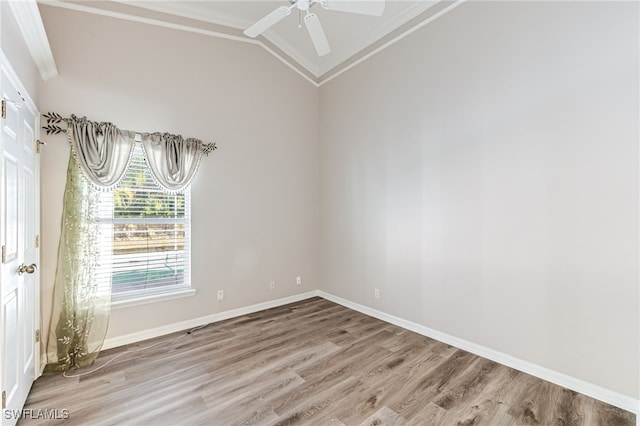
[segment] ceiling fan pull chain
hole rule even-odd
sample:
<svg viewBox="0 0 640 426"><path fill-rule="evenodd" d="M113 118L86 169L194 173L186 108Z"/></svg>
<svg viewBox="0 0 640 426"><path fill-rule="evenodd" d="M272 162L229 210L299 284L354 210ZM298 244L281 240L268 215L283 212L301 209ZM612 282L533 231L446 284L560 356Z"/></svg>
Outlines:
<svg viewBox="0 0 640 426"><path fill-rule="evenodd" d="M298 11L298 28L301 28L302 24L301 26L301 12L299 8Z"/></svg>

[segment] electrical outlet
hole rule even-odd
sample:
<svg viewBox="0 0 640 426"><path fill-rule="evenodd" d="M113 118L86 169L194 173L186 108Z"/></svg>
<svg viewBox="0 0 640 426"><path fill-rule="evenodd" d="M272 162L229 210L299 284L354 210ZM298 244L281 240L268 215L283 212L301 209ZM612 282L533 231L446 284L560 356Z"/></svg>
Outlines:
<svg viewBox="0 0 640 426"><path fill-rule="evenodd" d="M379 299L380 299L380 289L376 288L374 290L374 298Z"/></svg>
<svg viewBox="0 0 640 426"><path fill-rule="evenodd" d="M217 300L220 301L224 300L224 290L218 290L217 293Z"/></svg>
<svg viewBox="0 0 640 426"><path fill-rule="evenodd" d="M296 283L297 285L301 285L302 283L302 281L301 276L297 276L296 279Z"/></svg>
<svg viewBox="0 0 640 426"><path fill-rule="evenodd" d="M271 281L269 285L269 289L271 290L275 290L276 288L276 281Z"/></svg>

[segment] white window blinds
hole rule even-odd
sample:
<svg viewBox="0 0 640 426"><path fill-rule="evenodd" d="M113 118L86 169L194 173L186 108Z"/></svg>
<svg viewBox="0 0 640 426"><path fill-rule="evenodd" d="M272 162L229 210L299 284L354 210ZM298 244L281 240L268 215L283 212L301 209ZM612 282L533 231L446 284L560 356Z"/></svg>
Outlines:
<svg viewBox="0 0 640 426"><path fill-rule="evenodd" d="M136 142L132 160L123 180L115 190L101 193L99 214L101 246L98 262L97 279L101 285L111 285L112 300L117 301L176 291L190 287L190 196L188 188L183 194L166 194L155 182L145 161L142 145Z"/></svg>

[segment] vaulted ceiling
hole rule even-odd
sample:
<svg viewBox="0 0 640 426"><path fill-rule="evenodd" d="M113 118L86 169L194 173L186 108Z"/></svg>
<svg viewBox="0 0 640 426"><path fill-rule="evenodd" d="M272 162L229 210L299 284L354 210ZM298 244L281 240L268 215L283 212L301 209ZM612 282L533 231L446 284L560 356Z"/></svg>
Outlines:
<svg viewBox="0 0 640 426"><path fill-rule="evenodd" d="M318 6L313 7L313 12L317 14L323 27L332 51L327 55L318 57L302 21L305 16L296 9L287 17L266 31L263 36L317 78L321 76L436 4L438 1L409 1L387 0L382 16L372 16L326 10ZM289 5L289 1L275 1L271 0L251 1L144 1L125 2L144 8L209 22L241 30L245 29L264 16L279 7ZM362 3L368 0L357 0Z"/></svg>
<svg viewBox="0 0 640 426"><path fill-rule="evenodd" d="M279 7L292 5L290 0L229 1L191 0L114 0L110 1L90 0L37 0L42 4L78 10L158 25L260 45L316 86L320 85L391 44L461 4L465 0L387 0L381 16L373 16L327 10L316 4L311 10L319 17L332 51L325 56L318 56L302 21L304 17L295 7L291 14L267 30L255 39L244 36L243 31L267 14ZM371 0L352 0L365 3ZM330 8L332 0L327 0Z"/></svg>

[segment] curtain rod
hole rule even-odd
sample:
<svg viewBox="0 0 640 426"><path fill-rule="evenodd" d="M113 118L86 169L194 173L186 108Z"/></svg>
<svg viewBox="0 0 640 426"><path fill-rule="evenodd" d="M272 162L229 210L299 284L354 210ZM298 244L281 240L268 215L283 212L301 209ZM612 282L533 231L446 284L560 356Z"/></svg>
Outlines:
<svg viewBox="0 0 640 426"><path fill-rule="evenodd" d="M71 117L64 117L57 113L53 112L48 112L41 115L47 120L47 125L41 127L45 131L47 135L66 133L67 129L62 128L59 124L64 122L68 126L68 122L76 118L72 113ZM206 155L215 150L218 149L215 142L211 143L204 143L203 141L201 148L202 152ZM154 133L133 131L135 134L152 134ZM180 135L172 135L177 136L183 137Z"/></svg>

